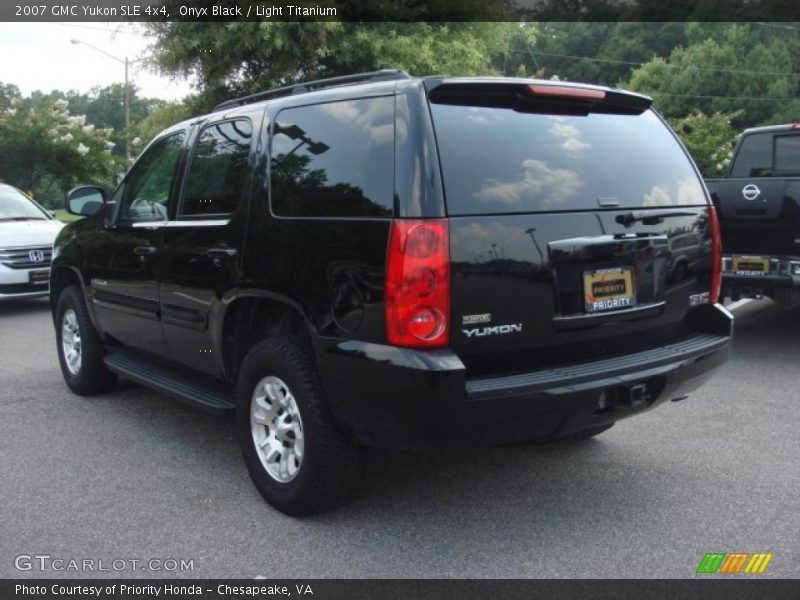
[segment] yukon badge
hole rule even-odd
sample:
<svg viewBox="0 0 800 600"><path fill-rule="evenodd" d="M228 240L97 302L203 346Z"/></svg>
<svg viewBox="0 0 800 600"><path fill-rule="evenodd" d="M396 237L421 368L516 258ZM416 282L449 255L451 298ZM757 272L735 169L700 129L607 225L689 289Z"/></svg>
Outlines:
<svg viewBox="0 0 800 600"><path fill-rule="evenodd" d="M463 333L469 338L496 335L508 334L522 331L522 323L517 323L515 324L507 324L480 328L462 329Z"/></svg>

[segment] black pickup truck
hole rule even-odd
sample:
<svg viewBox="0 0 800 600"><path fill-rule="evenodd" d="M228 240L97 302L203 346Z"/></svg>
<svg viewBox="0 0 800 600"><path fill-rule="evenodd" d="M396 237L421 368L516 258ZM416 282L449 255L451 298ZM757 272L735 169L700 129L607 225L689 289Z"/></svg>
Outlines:
<svg viewBox="0 0 800 600"><path fill-rule="evenodd" d="M744 297L760 298L765 295L784 304L800 304L800 123L747 129L743 134L736 149L726 178L706 180L706 183L719 216L723 243L723 294L735 300Z"/></svg>

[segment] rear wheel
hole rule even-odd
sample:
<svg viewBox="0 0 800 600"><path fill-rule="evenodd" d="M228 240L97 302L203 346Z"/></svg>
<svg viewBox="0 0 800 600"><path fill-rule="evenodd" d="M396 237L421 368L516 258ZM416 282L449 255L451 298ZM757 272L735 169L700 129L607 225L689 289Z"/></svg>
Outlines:
<svg viewBox="0 0 800 600"><path fill-rule="evenodd" d="M259 492L273 506L284 513L295 516L309 515L334 508L348 499L356 485L362 459L362 452L358 445L341 431L334 422L327 406L311 359L299 345L289 340L274 339L261 342L250 350L243 361L238 380L237 433L249 473Z"/></svg>
<svg viewBox="0 0 800 600"><path fill-rule="evenodd" d="M688 271L687 266L685 262L681 261L675 265L673 276L675 282L682 282L686 277Z"/></svg>
<svg viewBox="0 0 800 600"><path fill-rule="evenodd" d="M56 309L56 327L57 349L62 373L69 388L74 392L81 395L92 395L111 390L118 377L107 368L103 360L105 348L89 316L80 288L76 285L70 285L61 292Z"/></svg>

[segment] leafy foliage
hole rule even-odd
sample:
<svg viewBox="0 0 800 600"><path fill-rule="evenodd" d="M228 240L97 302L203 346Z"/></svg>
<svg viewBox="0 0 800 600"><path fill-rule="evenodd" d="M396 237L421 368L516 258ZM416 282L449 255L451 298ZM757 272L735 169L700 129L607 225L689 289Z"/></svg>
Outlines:
<svg viewBox="0 0 800 600"><path fill-rule="evenodd" d="M796 66L800 63L800 38L794 35L785 35L772 29L748 24L714 23L692 23L686 25L687 45L673 49L667 57L656 57L634 72L626 86L653 95L658 107L667 117L675 118L687 115L694 111L731 113L738 112L733 125L740 128L771 121L776 114L786 115L799 110L800 75Z"/></svg>
<svg viewBox="0 0 800 600"><path fill-rule="evenodd" d="M486 22L440 23L351 23L320 21L308 22L264 22L215 23L193 22L149 23L148 27L156 40L154 62L161 72L173 76L193 76L199 93L190 106L194 112L203 112L225 99L302 81L385 68L400 68L416 75L442 74L469 75L497 73L514 24Z"/></svg>
<svg viewBox="0 0 800 600"><path fill-rule="evenodd" d="M131 152L135 156L151 140L159 133L168 127L191 117L192 113L189 106L191 100L184 102L166 102L162 103L137 124L132 127Z"/></svg>
<svg viewBox="0 0 800 600"><path fill-rule="evenodd" d="M731 121L739 116L741 111L731 114L727 114L718 112L708 116L697 110L691 114L671 122L671 124L695 159L699 168L705 177L711 177L720 176L727 170L737 138L737 130L732 127Z"/></svg>
<svg viewBox="0 0 800 600"><path fill-rule="evenodd" d="M800 39L793 26L758 23L669 22L569 23L540 23L534 42L525 48L512 48L522 57L525 74L616 86L652 95L655 107L670 120L704 172L711 174L719 172L719 164L731 148L733 133L754 125L795 122L800 114ZM707 1L698 5L697 10L706 15L714 4Z"/></svg>
<svg viewBox="0 0 800 600"><path fill-rule="evenodd" d="M123 104L124 86L118 83L104 88L96 87L85 95L72 91L33 92L24 98L15 85L0 83L0 179L33 193L38 200L52 207L61 205L64 192L77 183L95 183L112 188L119 173L124 170L124 146L127 136L142 136L143 127L149 133L155 125L159 130L168 125L167 120L177 115L175 106L161 100L140 97L132 85L130 91L131 132L125 132ZM152 125L148 115L160 111L169 115ZM180 108L180 114L187 114L186 108ZM132 145L132 154L138 149Z"/></svg>
<svg viewBox="0 0 800 600"><path fill-rule="evenodd" d="M80 182L108 184L119 167L119 161L111 153L110 129L102 129L86 122L85 115L70 115L67 100L57 99L46 103L35 103L14 94L6 103L7 107L0 111L0 171L4 181L26 191L32 191L37 199L51 206L56 205L64 191Z"/></svg>
<svg viewBox="0 0 800 600"><path fill-rule="evenodd" d="M674 46L681 44L686 40L684 23L612 22L543 22L534 27L535 34L525 41L519 36L512 37L509 47L509 55L524 64L526 74L547 78L556 77L562 80L579 81L613 86L619 81L628 78L633 70L642 62L657 56L666 56Z"/></svg>
<svg viewBox="0 0 800 600"><path fill-rule="evenodd" d="M141 97L131 89L131 131L124 131L123 85L95 88L85 95L74 92L34 93L24 99L15 85L0 83L0 177L24 189L32 189L40 200L59 203L62 192L77 181L110 184L121 169L125 139L133 139L131 151L134 155L162 129L195 115L205 113L220 101L265 89L318 78L386 68L401 68L415 75L521 75L612 85L653 95L656 108L670 120L706 176L720 173L738 131L748 126L799 121L800 113L800 40L796 24L708 22L722 12L755 10L750 0L703 0L693 5L694 22L669 22L670 9L658 0L641 0L636 7L608 0L590 3L585 0L547 0L530 14L553 18L567 9L593 21L521 23L501 22L509 3L502 0L447 0L428 6L412 0L377 0L348 10L348 22L325 21L204 22L193 20L146 24L155 42L151 66L172 77L191 77L198 92L181 103L170 103ZM778 0L763 3L785 10ZM440 22L448 13L456 23ZM381 14L387 22L368 22ZM56 108L66 101L70 110Z"/></svg>
<svg viewBox="0 0 800 600"><path fill-rule="evenodd" d="M140 97L134 85L129 85L129 104L131 131L125 132L124 103L124 96L125 86L121 84L114 84L103 88L97 87L91 89L88 94L67 93L65 99L68 100L71 111L77 114L85 114L87 121L98 127L113 129L111 140L115 143L114 154L120 157L124 156L125 140L138 135L134 128L136 124L142 122L155 110L166 104L164 100Z"/></svg>

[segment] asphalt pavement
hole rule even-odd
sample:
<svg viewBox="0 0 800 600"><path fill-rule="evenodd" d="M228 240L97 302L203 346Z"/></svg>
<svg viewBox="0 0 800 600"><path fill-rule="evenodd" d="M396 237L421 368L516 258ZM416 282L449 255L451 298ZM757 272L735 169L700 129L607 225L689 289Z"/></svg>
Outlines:
<svg viewBox="0 0 800 600"><path fill-rule="evenodd" d="M208 416L158 394L124 381L110 394L84 399L66 389L57 364L53 328L46 300L0 303L0 577L130 577L407 578L691 577L706 552L770 552L774 555L763 576L800 578L800 309L784 309L767 300L738 304L733 357L709 384L688 398L623 422L594 440L569 445L416 452L371 451L361 489L354 502L337 512L300 520L281 515L264 502L249 481L235 438L232 418ZM91 561L94 571L72 571L70 561ZM174 570L171 561L192 561L192 570Z"/></svg>

